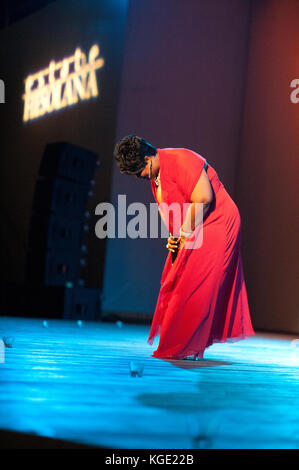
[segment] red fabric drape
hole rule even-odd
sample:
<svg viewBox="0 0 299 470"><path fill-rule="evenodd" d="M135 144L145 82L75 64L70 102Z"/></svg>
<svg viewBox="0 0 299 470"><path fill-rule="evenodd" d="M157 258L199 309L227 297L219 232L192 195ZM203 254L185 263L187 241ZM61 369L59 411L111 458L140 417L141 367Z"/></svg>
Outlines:
<svg viewBox="0 0 299 470"><path fill-rule="evenodd" d="M215 342L233 341L246 338L254 334L251 322L240 250L241 228L241 221L238 208L225 189L214 169L208 164L207 173L214 191L214 197L210 210L203 223L194 230L195 240L202 235L202 245L196 249L182 248L172 266L170 253L168 254L162 274L160 290L148 340L149 345L153 343L155 336L160 335L158 349L153 353L153 357L177 359L195 355L202 358L205 349ZM196 153L186 149L158 149L160 164L160 174L162 201L169 205L176 202L180 205L181 217L185 216L183 204L190 202L190 197L203 169L206 160ZM172 217L166 222L169 232L176 234L180 224ZM157 203L155 182L152 180L152 190Z"/></svg>

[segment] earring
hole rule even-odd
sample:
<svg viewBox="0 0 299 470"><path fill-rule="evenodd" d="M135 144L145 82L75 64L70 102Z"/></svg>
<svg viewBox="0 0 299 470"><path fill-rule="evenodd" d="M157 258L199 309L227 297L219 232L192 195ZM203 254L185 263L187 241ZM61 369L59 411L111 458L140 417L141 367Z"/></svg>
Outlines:
<svg viewBox="0 0 299 470"><path fill-rule="evenodd" d="M151 159L149 171L149 179L153 178L152 177L152 159Z"/></svg>

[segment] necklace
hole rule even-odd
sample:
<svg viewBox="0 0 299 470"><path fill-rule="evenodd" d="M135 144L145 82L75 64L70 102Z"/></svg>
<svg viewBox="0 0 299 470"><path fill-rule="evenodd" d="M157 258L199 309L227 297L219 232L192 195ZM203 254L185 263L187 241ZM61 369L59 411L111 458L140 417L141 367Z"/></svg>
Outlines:
<svg viewBox="0 0 299 470"><path fill-rule="evenodd" d="M157 176L155 179L155 183L158 188L160 184L160 169Z"/></svg>

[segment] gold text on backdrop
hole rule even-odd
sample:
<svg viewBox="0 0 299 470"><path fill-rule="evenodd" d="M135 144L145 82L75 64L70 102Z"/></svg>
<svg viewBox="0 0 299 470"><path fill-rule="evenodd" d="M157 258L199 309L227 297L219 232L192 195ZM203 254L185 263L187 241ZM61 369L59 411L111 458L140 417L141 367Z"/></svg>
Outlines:
<svg viewBox="0 0 299 470"><path fill-rule="evenodd" d="M99 57L100 50L98 45L93 45L90 49L88 56L88 62L84 52L78 47L72 56L65 58L58 62L52 60L47 68L28 76L25 80L25 92L22 97L24 101L24 106L23 121L31 120L60 109L76 104L80 100L87 100L98 95L98 87L96 74L96 70L104 66L104 59Z"/></svg>

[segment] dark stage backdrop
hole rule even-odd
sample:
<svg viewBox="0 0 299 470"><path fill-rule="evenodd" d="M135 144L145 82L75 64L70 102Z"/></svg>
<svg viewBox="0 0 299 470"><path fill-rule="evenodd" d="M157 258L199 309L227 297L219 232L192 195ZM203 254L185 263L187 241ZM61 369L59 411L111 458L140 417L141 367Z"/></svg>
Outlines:
<svg viewBox="0 0 299 470"><path fill-rule="evenodd" d="M115 139L116 121L127 11L127 0L60 0L0 32L0 78L5 81L6 103L0 106L1 118L1 172L0 176L1 198L1 270L3 280L23 282L29 223L34 187L43 151L46 144L51 142L66 141L98 153L102 165L96 176L95 198L91 202L90 209L93 214L96 203L109 200L113 150ZM51 60L58 61L73 54L78 46L86 55L95 43L100 47L100 55L104 60L104 66L96 71L99 95L87 101L80 101L74 105L23 123L23 106L24 81L27 76L48 67ZM88 241L89 249L87 279L87 285L94 287L101 287L103 269L105 241L96 238L93 229L95 220L92 218L92 228Z"/></svg>
<svg viewBox="0 0 299 470"><path fill-rule="evenodd" d="M299 105L290 102L290 82L298 77L298 0L130 0L116 138L132 132L143 136L159 147L188 147L202 154L217 171L224 184L239 206L242 220L242 252L250 306L254 327L269 330L299 332L297 305L298 251L296 218L298 201L298 121ZM44 145L48 142L65 140L98 152L103 164L97 176L96 196L92 210L99 201L117 201L118 194L126 194L128 204L135 201L154 202L148 183L120 175L111 157L115 138L116 112L127 4L125 0L95 1L70 1L60 0L0 33L0 78L6 81L6 104L0 105L1 119L1 225L2 275L9 280L23 280L26 245L34 185ZM152 314L156 303L162 270L167 253L164 239L114 239L107 243L102 308L108 312L130 312ZM97 72L100 94L98 98L24 124L22 120L23 108L22 97L25 77L47 66L51 59L58 60L73 53L77 45L86 53L94 43L98 44L106 65ZM101 286L105 244L92 233L89 240L90 250L88 277L93 286Z"/></svg>
<svg viewBox="0 0 299 470"><path fill-rule="evenodd" d="M130 4L117 137L133 132L145 137L158 147L188 147L200 153L214 166L224 184L239 206L242 222L242 252L251 314L255 329L299 333L298 310L299 296L298 283L298 203L299 105L290 102L290 82L299 76L299 27L299 0L259 0L255 1L233 0L162 0L132 0ZM107 248L103 306L106 311L153 313L160 285L161 273L167 253L164 240L109 240ZM126 194L129 202L141 200L147 203L154 201L149 185L130 177L122 176L114 166L112 200L116 200L118 194Z"/></svg>
<svg viewBox="0 0 299 470"><path fill-rule="evenodd" d="M237 181L236 195L243 218L244 261L247 277L247 285L254 324L261 329L299 333L299 291L298 287L299 273L299 255L298 244L299 222L298 214L299 146L299 0L256 1L254 5L250 35L250 45L241 151L237 171ZM291 82L297 78L297 103L291 101L291 93L295 94L295 88L290 88Z"/></svg>
<svg viewBox="0 0 299 470"><path fill-rule="evenodd" d="M187 147L203 155L218 172L221 179L231 194L234 195L236 161L239 156L239 140L245 76L246 72L249 17L249 2L241 0L187 0L143 0L130 2L117 135L121 137L129 133L134 133L145 137L157 147ZM167 254L165 239L128 239L110 239L107 245L103 298L103 310L109 312L129 312L153 314L160 284L161 273ZM113 177L112 202L116 202L118 194L127 194L127 204L135 201L154 202L149 184L134 177L121 175L115 165Z"/></svg>

